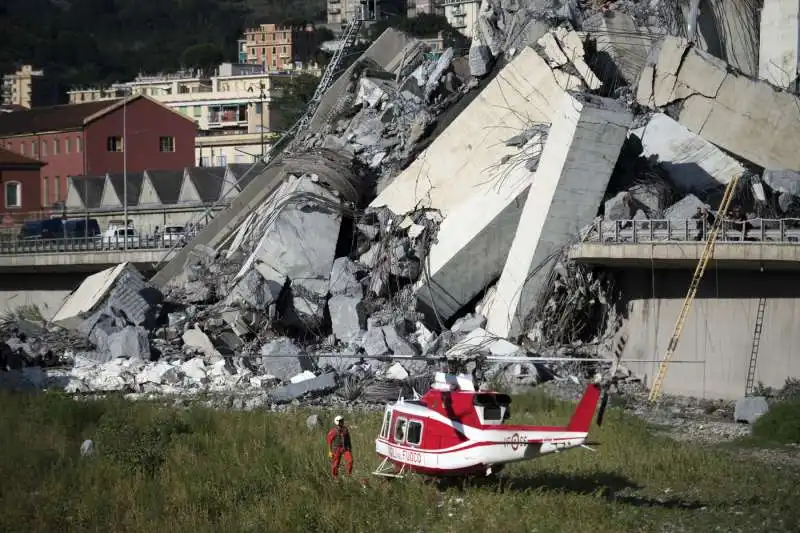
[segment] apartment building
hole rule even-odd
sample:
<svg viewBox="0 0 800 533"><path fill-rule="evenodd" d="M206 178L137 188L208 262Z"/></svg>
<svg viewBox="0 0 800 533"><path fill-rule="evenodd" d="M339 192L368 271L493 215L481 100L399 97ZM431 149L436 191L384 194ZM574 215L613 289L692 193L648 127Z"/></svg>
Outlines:
<svg viewBox="0 0 800 533"><path fill-rule="evenodd" d="M244 31L245 46L247 53L247 63L261 65L269 72L300 70L306 68L312 63L319 44L317 31L313 25L299 26L283 26L276 24L262 24L258 27L248 29Z"/></svg>
<svg viewBox="0 0 800 533"><path fill-rule="evenodd" d="M449 24L468 39L472 39L475 31L475 27L477 23L480 6L480 0L438 0L440 9L443 9L443 13Z"/></svg>
<svg viewBox="0 0 800 533"><path fill-rule="evenodd" d="M46 78L43 70L36 70L30 65L25 65L15 73L3 75L1 93L2 97L2 104L8 106L20 106L26 108L58 104L58 96L55 85Z"/></svg>
<svg viewBox="0 0 800 533"><path fill-rule="evenodd" d="M49 206L66 200L68 180L72 176L127 172L141 172L147 169L176 170L193 165L196 127L192 120L143 95L138 95L122 100L113 100L35 108L28 110L0 114L0 147L46 164L40 170L42 206Z"/></svg>
<svg viewBox="0 0 800 533"><path fill-rule="evenodd" d="M232 163L244 163L253 161L269 148L269 144L275 136L274 131L282 129L281 117L272 105L276 94L291 77L291 73L267 73L262 65L224 63L218 68L216 75L206 78L188 71L156 76L139 76L134 81L115 85L109 88L76 89L69 91L70 102L76 103L112 99L129 93L146 95L194 120L197 126L197 135L195 139L195 164L199 166L222 166ZM266 146L262 148L262 137Z"/></svg>
<svg viewBox="0 0 800 533"><path fill-rule="evenodd" d="M407 7L407 17L412 18L421 14L438 14L437 7L441 0L408 0Z"/></svg>

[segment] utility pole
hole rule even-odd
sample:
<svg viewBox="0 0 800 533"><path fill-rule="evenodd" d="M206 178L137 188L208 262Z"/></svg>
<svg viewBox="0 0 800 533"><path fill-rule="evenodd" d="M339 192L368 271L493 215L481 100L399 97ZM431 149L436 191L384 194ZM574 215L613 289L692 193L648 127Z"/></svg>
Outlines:
<svg viewBox="0 0 800 533"><path fill-rule="evenodd" d="M127 198L127 133L126 114L127 102L129 94L128 92L124 97L123 104L123 136L122 140L123 156L123 197L122 201L123 205L124 221L124 238L124 250L127 251L128 247L128 221Z"/></svg>
<svg viewBox="0 0 800 533"><path fill-rule="evenodd" d="M261 160L263 160L265 151L264 140L264 110L265 88L265 84L263 79L259 81L259 86L260 94L259 92L260 112L260 128L261 134L260 138L261 148Z"/></svg>

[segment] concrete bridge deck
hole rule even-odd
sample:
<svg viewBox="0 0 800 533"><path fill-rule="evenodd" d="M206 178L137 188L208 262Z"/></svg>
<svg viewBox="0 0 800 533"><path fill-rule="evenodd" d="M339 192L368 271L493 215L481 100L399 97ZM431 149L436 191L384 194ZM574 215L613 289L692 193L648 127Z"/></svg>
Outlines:
<svg viewBox="0 0 800 533"><path fill-rule="evenodd" d="M683 221L653 220L623 220L598 222L585 234L581 242L573 246L569 252L569 257L579 263L625 268L694 268L701 257L706 243L702 237L708 233L708 228L697 228L698 220L689 219ZM743 270L779 269L784 270L800 270L800 219L755 219L749 221L744 236L740 224L726 223L721 231L715 244L712 259L716 267Z"/></svg>
<svg viewBox="0 0 800 533"><path fill-rule="evenodd" d="M149 272L153 271L159 262L174 255L180 248L174 241L165 240L163 235L138 235L129 239L125 244L124 239L92 238L37 240L17 240L0 242L0 273L56 273L95 272L126 261L131 262L142 271Z"/></svg>

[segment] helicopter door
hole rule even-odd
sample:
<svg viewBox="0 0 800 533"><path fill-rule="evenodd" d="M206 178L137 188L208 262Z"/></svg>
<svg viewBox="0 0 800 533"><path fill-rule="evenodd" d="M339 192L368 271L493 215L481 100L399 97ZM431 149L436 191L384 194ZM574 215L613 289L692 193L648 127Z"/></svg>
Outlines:
<svg viewBox="0 0 800 533"><path fill-rule="evenodd" d="M384 439L389 439L389 431L391 426L392 412L393 412L391 407L387 406L385 412L383 423L380 433L380 437Z"/></svg>

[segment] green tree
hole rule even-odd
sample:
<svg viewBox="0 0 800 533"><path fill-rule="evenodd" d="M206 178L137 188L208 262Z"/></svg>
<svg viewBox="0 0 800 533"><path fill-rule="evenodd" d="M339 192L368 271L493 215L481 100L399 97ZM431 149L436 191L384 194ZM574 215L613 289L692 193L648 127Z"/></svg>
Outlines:
<svg viewBox="0 0 800 533"><path fill-rule="evenodd" d="M220 47L213 43L203 43L190 46L186 48L181 56L181 63L184 68L194 69L199 70L207 75L212 74L214 70L224 59L224 53Z"/></svg>
<svg viewBox="0 0 800 533"><path fill-rule="evenodd" d="M280 128L285 129L291 126L305 111L315 91L320 80L318 77L307 73L300 73L291 77L282 84L278 96L274 99L273 106L273 111L278 112Z"/></svg>

